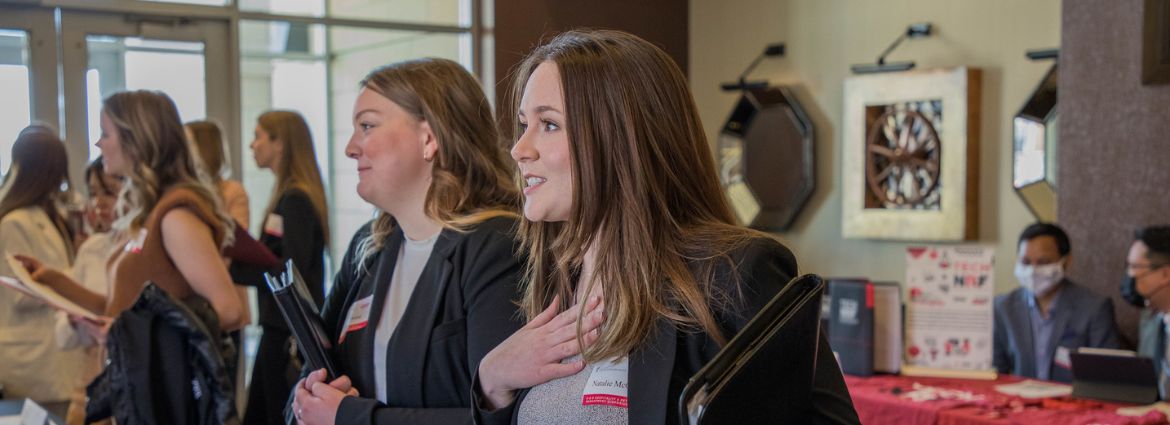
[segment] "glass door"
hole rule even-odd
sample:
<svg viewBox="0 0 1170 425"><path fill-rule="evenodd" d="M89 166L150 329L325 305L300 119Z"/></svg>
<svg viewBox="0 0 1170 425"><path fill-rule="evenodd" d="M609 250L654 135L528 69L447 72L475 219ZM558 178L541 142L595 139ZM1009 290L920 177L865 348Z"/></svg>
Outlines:
<svg viewBox="0 0 1170 425"><path fill-rule="evenodd" d="M0 7L0 95L0 147L0 174L7 174L11 161L11 148L19 131L34 121L46 123L55 128L59 126L57 103L56 54L56 41L52 12L41 9L13 7ZM54 78L34 78L34 75L47 75Z"/></svg>
<svg viewBox="0 0 1170 425"><path fill-rule="evenodd" d="M99 116L102 99L117 91L146 89L163 91L173 99L184 122L208 118L214 119L223 126L226 134L236 134L238 130L238 101L233 95L236 75L234 65L228 54L228 20L197 20L72 11L63 11L61 18L61 37L63 49L64 112L66 133L86 135L87 146L71 145L70 158L94 159L101 153L93 143L99 135ZM78 173L85 167L81 160L69 165ZM238 164L238 158L232 158L232 164ZM232 155L238 157L238 151L233 150Z"/></svg>

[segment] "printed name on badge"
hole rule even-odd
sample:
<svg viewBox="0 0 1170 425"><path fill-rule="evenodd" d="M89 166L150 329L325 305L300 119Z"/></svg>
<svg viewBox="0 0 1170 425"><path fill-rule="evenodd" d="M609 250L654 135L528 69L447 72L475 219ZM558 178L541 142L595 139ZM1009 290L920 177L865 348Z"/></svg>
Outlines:
<svg viewBox="0 0 1170 425"><path fill-rule="evenodd" d="M582 405L586 406L593 405L600 405L623 408L628 408L628 358L623 358L618 360L605 362L592 366L592 371L586 383L582 399Z"/></svg>
<svg viewBox="0 0 1170 425"><path fill-rule="evenodd" d="M348 333L362 329L367 327L370 310L372 304L373 294L355 302L351 307L340 338L338 344L343 343Z"/></svg>

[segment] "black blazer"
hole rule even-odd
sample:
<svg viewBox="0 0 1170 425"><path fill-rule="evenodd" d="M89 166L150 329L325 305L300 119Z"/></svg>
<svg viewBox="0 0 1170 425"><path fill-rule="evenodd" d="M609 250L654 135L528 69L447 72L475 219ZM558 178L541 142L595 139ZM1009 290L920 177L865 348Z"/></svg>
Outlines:
<svg viewBox="0 0 1170 425"><path fill-rule="evenodd" d="M316 304L320 306L324 300L325 238L323 225L307 194L298 189L291 189L284 192L271 212L282 217L283 227L283 236L276 236L264 231L262 222L261 235L258 240L268 248L281 262L276 269L282 269L286 260L291 258L307 284L307 288ZM234 282L256 287L259 322L266 329L282 331L287 334L288 328L263 277L263 273L275 271L257 266L237 263L233 263L230 269Z"/></svg>
<svg viewBox="0 0 1170 425"><path fill-rule="evenodd" d="M519 243L515 235L517 220L510 218L492 218L465 232L442 230L409 301L408 307L390 340L387 352L387 396L392 405L383 404L375 399L374 337L404 236L400 229L395 230L380 251L373 254L365 265L355 264L357 244L369 234L369 223L355 235L322 312L324 322L334 341L338 341L352 303L373 295L367 327L347 334L344 342L335 347L334 355L338 368L350 377L362 397L344 397L335 419L338 424L446 424L472 423L471 388L473 372L487 353L524 324L515 303L522 274L522 257L517 258Z"/></svg>
<svg viewBox="0 0 1170 425"><path fill-rule="evenodd" d="M707 333L680 330L662 320L649 340L631 354L629 362L629 424L679 424L677 404L683 389L690 378L718 353L720 347ZM716 310L716 318L725 336L730 339L790 281L797 271L795 259L787 248L770 238L758 238L731 256L737 266L733 276L729 269L717 268L715 281L718 288L735 300L730 308ZM812 400L805 418L777 418L778 423L823 424L860 424L838 365L823 334L817 348L818 358L812 390ZM476 423L493 425L517 424L518 406L526 394L524 389L510 406L490 412L476 408ZM473 394L477 406L484 406L477 378ZM759 404L771 402L766 389L760 388Z"/></svg>

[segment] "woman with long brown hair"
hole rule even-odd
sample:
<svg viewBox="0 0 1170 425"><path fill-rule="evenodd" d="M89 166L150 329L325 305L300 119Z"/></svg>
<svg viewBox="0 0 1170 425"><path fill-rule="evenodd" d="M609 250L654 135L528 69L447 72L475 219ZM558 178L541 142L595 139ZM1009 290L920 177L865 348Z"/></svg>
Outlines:
<svg viewBox="0 0 1170 425"><path fill-rule="evenodd" d="M304 424L371 424L378 423L451 424L469 423L471 377L482 356L520 326L513 301L517 295L522 263L514 255L518 247L515 232L520 196L486 99L476 80L456 62L443 59L420 59L374 69L361 83L353 114L354 131L345 154L354 160L359 178L357 193L380 210L381 215L354 235L323 313L341 375L327 384L324 371L314 371L297 386L290 412Z"/></svg>
<svg viewBox="0 0 1170 425"><path fill-rule="evenodd" d="M797 273L795 258L787 248L765 234L739 227L721 190L710 149L684 76L666 53L636 36L616 31L572 31L560 35L531 53L518 69L512 105L517 115L512 152L525 181L524 220L521 233L528 260L526 290L521 304L530 322L485 357L478 370L479 419L485 423L555 424L627 423L642 424L678 423L675 407L684 384ZM805 418L777 418L795 423L858 423L840 372L826 343L822 340L808 412ZM617 383L611 386L593 386L599 376ZM760 403L768 403L767 389L761 389Z"/></svg>
<svg viewBox="0 0 1170 425"><path fill-rule="evenodd" d="M242 308L220 256L223 247L231 244L235 229L207 177L198 168L173 101L161 92L140 90L114 93L103 101L100 117L101 136L98 142L106 173L122 176L123 184L116 206L119 216L113 226L120 247L109 258L109 293L107 297L92 291L36 258L20 257L32 277L93 312L103 316L101 326L88 329L100 341L104 340L112 318L131 307L149 280L179 300L203 298L214 312L220 329L232 330L242 326Z"/></svg>
<svg viewBox="0 0 1170 425"><path fill-rule="evenodd" d="M274 110L263 113L258 118L251 147L257 166L273 170L276 183L263 216L260 241L282 260L291 259L306 282L314 303L320 306L324 301L325 254L329 239L329 221L325 192L309 127L301 114L291 111ZM263 277L257 272L247 273L244 266L233 266L233 272L243 282L257 287L259 322L263 330L254 364L244 424L281 424L283 411L294 383L288 372L292 358L290 332Z"/></svg>
<svg viewBox="0 0 1170 425"><path fill-rule="evenodd" d="M21 131L12 147L12 165L4 180L0 202L0 254L9 253L35 256L43 259L44 263L66 270L74 260L73 229L69 229L59 204L63 184L67 183L67 158L65 146L52 129L41 125L32 125ZM41 302L12 289L0 287L0 376L6 397L16 398L25 397L41 402L67 400L84 357L79 351L60 351L54 342L55 310ZM13 276L7 262L0 258L0 275Z"/></svg>

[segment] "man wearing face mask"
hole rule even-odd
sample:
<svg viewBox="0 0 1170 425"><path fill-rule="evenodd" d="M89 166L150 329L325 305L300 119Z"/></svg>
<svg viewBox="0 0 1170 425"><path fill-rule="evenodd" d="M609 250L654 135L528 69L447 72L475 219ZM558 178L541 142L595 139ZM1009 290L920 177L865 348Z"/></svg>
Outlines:
<svg viewBox="0 0 1170 425"><path fill-rule="evenodd" d="M1154 359L1159 378L1159 388L1163 399L1167 398L1168 377L1166 341L1167 329L1170 323L1170 291L1170 262L1170 226L1152 226L1138 231L1127 255L1127 278L1120 288L1124 299L1138 307L1143 307L1139 336L1139 354Z"/></svg>
<svg viewBox="0 0 1170 425"><path fill-rule="evenodd" d="M1021 286L1011 292L997 297L994 304L994 364L999 372L1044 380L1071 382L1070 353L1081 347L1118 348L1119 343L1114 322L1114 311L1111 300L1073 283L1064 276L1069 265L1071 248L1068 236L1060 227L1047 223L1037 223L1027 227L1020 236L1018 259L1015 266L1015 275Z"/></svg>

